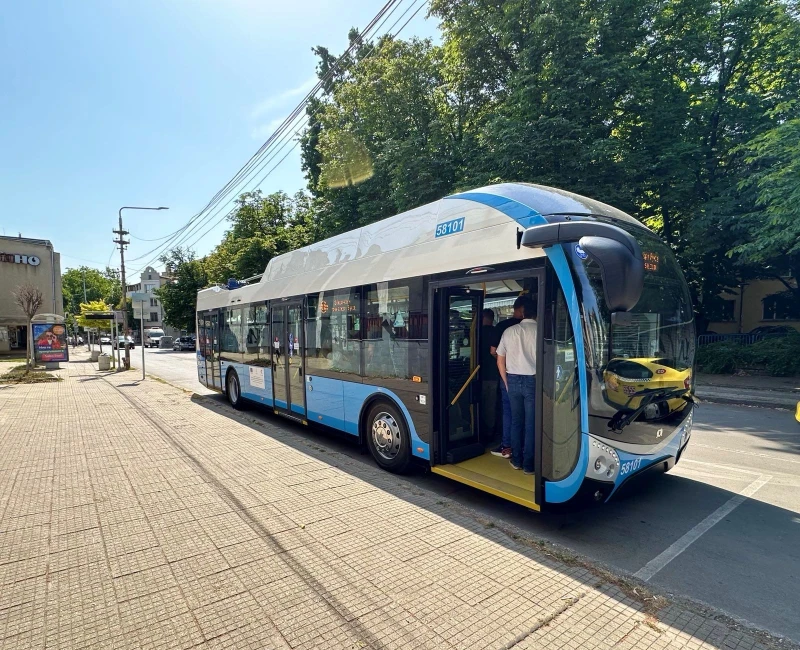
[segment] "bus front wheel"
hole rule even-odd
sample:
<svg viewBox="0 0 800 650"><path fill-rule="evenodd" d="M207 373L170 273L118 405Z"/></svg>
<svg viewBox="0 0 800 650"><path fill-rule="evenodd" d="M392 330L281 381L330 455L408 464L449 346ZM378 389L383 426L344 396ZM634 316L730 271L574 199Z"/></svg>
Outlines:
<svg viewBox="0 0 800 650"><path fill-rule="evenodd" d="M244 401L241 395L240 385L238 376L235 370L230 370L227 376L226 385L226 393L229 402L234 409L242 410L244 406Z"/></svg>
<svg viewBox="0 0 800 650"><path fill-rule="evenodd" d="M401 473L408 469L410 461L410 436L404 420L396 407L386 402L377 402L371 407L365 422L366 429L365 434L368 447L377 464L384 469L396 473Z"/></svg>

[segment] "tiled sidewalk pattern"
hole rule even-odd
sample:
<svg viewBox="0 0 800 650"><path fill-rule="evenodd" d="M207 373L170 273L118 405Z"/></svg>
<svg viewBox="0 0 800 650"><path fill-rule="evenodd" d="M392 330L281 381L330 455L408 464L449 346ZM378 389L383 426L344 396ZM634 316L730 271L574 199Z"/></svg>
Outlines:
<svg viewBox="0 0 800 650"><path fill-rule="evenodd" d="M647 618L638 604L584 569L564 566L484 525L403 479L325 450L272 420L256 426L222 406L153 381L137 385L129 373L101 378L89 363L73 363L63 383L0 388L0 648L467 648L754 648L755 639L675 606L661 613L661 621Z"/></svg>

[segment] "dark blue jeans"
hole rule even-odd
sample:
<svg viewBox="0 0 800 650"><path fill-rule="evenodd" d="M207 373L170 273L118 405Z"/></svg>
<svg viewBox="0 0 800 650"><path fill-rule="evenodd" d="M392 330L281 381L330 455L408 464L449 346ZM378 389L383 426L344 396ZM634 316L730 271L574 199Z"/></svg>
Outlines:
<svg viewBox="0 0 800 650"><path fill-rule="evenodd" d="M512 461L514 465L530 472L534 472L535 414L535 375L518 375L508 374L508 392L511 409L511 435Z"/></svg>
<svg viewBox="0 0 800 650"><path fill-rule="evenodd" d="M502 379L499 383L500 387L502 406L502 432L501 447L506 448L511 448L511 426L512 418L511 405L508 392Z"/></svg>

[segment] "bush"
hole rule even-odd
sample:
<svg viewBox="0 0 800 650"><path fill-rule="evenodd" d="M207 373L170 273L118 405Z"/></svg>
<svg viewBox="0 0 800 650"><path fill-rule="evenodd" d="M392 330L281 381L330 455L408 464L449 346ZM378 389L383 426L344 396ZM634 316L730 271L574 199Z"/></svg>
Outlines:
<svg viewBox="0 0 800 650"><path fill-rule="evenodd" d="M793 333L784 337L769 337L747 347L729 342L720 342L699 347L697 353L697 363L699 371L715 374L731 374L737 370L745 368L766 370L771 376L789 376L800 375L800 333Z"/></svg>

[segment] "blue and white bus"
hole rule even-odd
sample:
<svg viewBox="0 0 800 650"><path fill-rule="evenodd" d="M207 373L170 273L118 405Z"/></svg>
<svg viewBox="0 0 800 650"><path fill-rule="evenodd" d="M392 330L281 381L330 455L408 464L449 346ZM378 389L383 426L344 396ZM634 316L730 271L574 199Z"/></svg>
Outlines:
<svg viewBox="0 0 800 650"><path fill-rule="evenodd" d="M694 319L687 284L669 248L643 224L611 206L560 189L509 182L461 193L271 259L259 281L200 290L197 301L198 369L200 383L224 393L236 409L252 401L305 424L319 424L348 434L367 447L380 467L400 473L414 461L428 465L431 471L537 510L549 503L563 503L584 494L605 501L630 477L657 464L668 470L678 461L691 433L693 401ZM514 471L507 460L488 453L498 442L499 423L486 415L498 409L497 383L480 363L486 342L481 317L485 307L493 310L496 322L511 315L515 299L522 294L535 301L538 316L535 475Z"/></svg>

